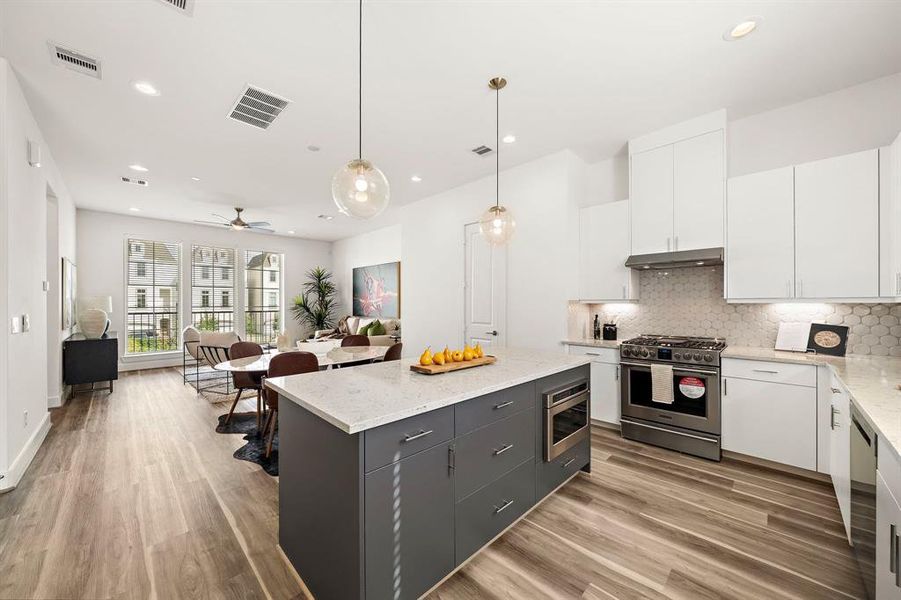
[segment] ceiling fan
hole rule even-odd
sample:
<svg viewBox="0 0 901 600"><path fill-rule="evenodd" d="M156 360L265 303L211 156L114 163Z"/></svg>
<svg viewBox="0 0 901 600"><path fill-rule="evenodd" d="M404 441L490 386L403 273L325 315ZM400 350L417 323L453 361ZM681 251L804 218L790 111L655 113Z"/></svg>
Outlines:
<svg viewBox="0 0 901 600"><path fill-rule="evenodd" d="M196 220L193 222L203 224L218 225L231 228L237 231L248 229L272 233L274 230L270 228L270 223L266 222L246 222L240 217L244 209L236 207L236 218L230 221L226 217L213 213L213 215L222 221L212 221Z"/></svg>

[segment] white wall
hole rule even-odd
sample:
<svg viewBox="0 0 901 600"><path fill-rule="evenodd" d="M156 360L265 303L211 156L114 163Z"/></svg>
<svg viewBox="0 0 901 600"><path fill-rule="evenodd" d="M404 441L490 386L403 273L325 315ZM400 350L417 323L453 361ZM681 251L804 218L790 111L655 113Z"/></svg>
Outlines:
<svg viewBox="0 0 901 600"><path fill-rule="evenodd" d="M589 164L586 168L586 192L580 199L579 206L588 206L627 199L629 198L628 161L628 155L626 151L613 157Z"/></svg>
<svg viewBox="0 0 901 600"><path fill-rule="evenodd" d="M356 267L401 261L401 239L402 225L394 225L363 234L340 240L334 243L332 252L334 280L338 288L341 305L339 316L352 313L352 270ZM401 305L402 319L404 307L403 302ZM404 276L402 264L401 281Z"/></svg>
<svg viewBox="0 0 901 600"><path fill-rule="evenodd" d="M295 340L306 336L307 332L292 318L288 308L293 297L298 294L307 271L316 266L331 268L331 243L218 228L78 209L77 214L78 244L78 296L109 295L113 297L113 313L111 317L111 328L119 332L119 350L121 358L125 351L126 292L125 287L125 240L130 237L181 243L183 272L182 277L180 329L184 329L186 316L190 312L190 252L193 244L235 248L242 250L261 250L284 253L285 322L287 333ZM180 350L177 357L129 357L120 361L120 369L148 368L154 366L183 364Z"/></svg>
<svg viewBox="0 0 901 600"><path fill-rule="evenodd" d="M75 229L74 206L50 152L30 111L14 72L5 59L0 59L0 162L4 173L0 180L0 242L3 250L0 256L0 311L4 319L0 332L0 473L7 475L0 482L0 489L15 486L49 428L48 395L48 361L59 361L59 344L48 349L48 341L56 338L47 331L46 295L42 286L47 277L47 192L56 196L59 206L58 230L59 255L75 260ZM27 161L27 140L36 141L42 147L42 167L32 168ZM9 334L10 318L28 313L31 323L30 331L17 334ZM60 331L58 339L64 338L69 332Z"/></svg>
<svg viewBox="0 0 901 600"><path fill-rule="evenodd" d="M559 351L559 343L566 335L567 299L574 296L577 281L578 201L583 192L584 163L571 152L564 151L501 172L501 202L511 210L517 225L515 236L508 245L507 266L507 345ZM464 225L477 221L494 199L495 178L491 176L402 207L402 274L403 336L406 356L417 355L425 346L462 345L464 333Z"/></svg>

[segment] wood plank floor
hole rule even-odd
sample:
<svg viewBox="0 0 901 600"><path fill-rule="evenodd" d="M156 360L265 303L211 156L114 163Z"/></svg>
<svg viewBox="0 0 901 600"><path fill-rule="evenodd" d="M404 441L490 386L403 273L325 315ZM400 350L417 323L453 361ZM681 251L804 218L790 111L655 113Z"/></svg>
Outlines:
<svg viewBox="0 0 901 600"><path fill-rule="evenodd" d="M233 459L230 454L243 443L240 436L214 433L216 417L228 408L197 397L174 369L124 373L113 395L81 394L53 413L53 428L18 488L0 497L0 598L236 598L309 598L301 582L277 550L278 482L255 465ZM829 484L735 461L714 463L623 440L615 433L599 429L594 431L592 475L576 477L430 595L434 599L514 598L580 598L588 600L663 598L861 598L861 589ZM251 401L238 410L253 409Z"/></svg>

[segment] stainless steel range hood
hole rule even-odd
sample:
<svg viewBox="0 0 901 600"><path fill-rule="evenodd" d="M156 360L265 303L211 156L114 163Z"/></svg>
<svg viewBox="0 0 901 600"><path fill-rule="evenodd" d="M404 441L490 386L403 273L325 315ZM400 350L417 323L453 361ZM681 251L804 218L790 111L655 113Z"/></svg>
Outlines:
<svg viewBox="0 0 901 600"><path fill-rule="evenodd" d="M724 251L722 247L702 249L637 255L629 256L625 263L626 267L638 270L651 269L667 269L706 266L724 265Z"/></svg>

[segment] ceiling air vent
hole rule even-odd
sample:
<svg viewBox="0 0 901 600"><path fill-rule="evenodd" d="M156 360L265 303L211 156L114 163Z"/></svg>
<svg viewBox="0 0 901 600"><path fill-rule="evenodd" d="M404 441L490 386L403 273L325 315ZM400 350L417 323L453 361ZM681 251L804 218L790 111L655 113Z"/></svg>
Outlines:
<svg viewBox="0 0 901 600"><path fill-rule="evenodd" d="M139 186L143 187L147 187L150 183L148 181L141 179L133 179L125 176L121 176L121 181L125 183Z"/></svg>
<svg viewBox="0 0 901 600"><path fill-rule="evenodd" d="M194 4L194 0L158 0L161 2L171 7L188 16L192 16Z"/></svg>
<svg viewBox="0 0 901 600"><path fill-rule="evenodd" d="M101 65L99 60L51 42L47 42L53 61L57 64L80 73L101 79Z"/></svg>
<svg viewBox="0 0 901 600"><path fill-rule="evenodd" d="M493 152L493 149L485 145L481 145L473 149L470 151L479 156L484 156L489 154Z"/></svg>
<svg viewBox="0 0 901 600"><path fill-rule="evenodd" d="M290 101L258 88L248 85L229 114L229 118L245 123L264 130L268 128L279 114L287 107Z"/></svg>

